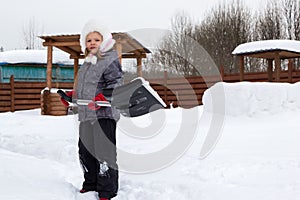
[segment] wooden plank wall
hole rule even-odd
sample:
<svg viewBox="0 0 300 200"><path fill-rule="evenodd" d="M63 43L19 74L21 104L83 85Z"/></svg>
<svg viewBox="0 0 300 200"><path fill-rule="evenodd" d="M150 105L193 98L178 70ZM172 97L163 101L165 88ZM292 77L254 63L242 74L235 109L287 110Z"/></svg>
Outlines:
<svg viewBox="0 0 300 200"><path fill-rule="evenodd" d="M0 112L4 112L13 110L11 108L11 93L10 84L8 83L4 83L0 84Z"/></svg>
<svg viewBox="0 0 300 200"><path fill-rule="evenodd" d="M15 82L13 76L11 76L10 81L10 83L4 83L0 84L0 112L10 111L13 112L16 110L23 110L36 108L40 107L40 94L41 90L45 87L45 84L41 83L18 82Z"/></svg>
<svg viewBox="0 0 300 200"><path fill-rule="evenodd" d="M190 108L202 104L202 97L205 90L214 84L220 81L229 82L239 82L240 78L239 74L233 74L227 75L221 72L222 76L177 78L167 78L167 76L162 79L152 79L148 80L153 88L154 88L169 107L171 103L175 107L180 106L186 108ZM11 83L0 83L0 112L14 111L19 110L24 110L43 107L42 111L43 112L53 115L62 115L66 113L66 108L60 103L58 94L49 94L46 99L41 96L41 91L46 87L46 83L19 82L15 82L11 76ZM262 72L258 73L244 73L244 81L257 82L268 82L268 77L267 72ZM300 70L295 70L291 72L286 71L282 71L280 81L294 83L300 81ZM73 87L73 83L53 83L52 88L59 88L70 89Z"/></svg>
<svg viewBox="0 0 300 200"><path fill-rule="evenodd" d="M68 111L67 107L66 107L62 104L60 100L60 96L57 93L51 92L48 88L44 89L42 94L41 95L40 108L41 106L41 114L44 115L50 115L57 116L66 115ZM52 83L52 88L68 89L72 90L73 88L73 83L56 83L55 86Z"/></svg>
<svg viewBox="0 0 300 200"><path fill-rule="evenodd" d="M168 106L172 105L174 107L181 106L179 107L188 108L203 104L202 103L202 97L205 90L214 84L221 81L221 76L212 76L210 77L189 77L185 78L183 77L179 78L161 79L154 79L148 80L153 88L158 93Z"/></svg>
<svg viewBox="0 0 300 200"><path fill-rule="evenodd" d="M10 83L0 83L0 112L7 112L9 111L13 112L19 110L25 110L37 108L41 108L41 91L46 87L46 83L38 82L15 82L13 76L10 79ZM71 88L73 87L73 83L54 83L53 82L52 87L63 88L67 88L65 89ZM59 101L59 98L57 94L57 98Z"/></svg>

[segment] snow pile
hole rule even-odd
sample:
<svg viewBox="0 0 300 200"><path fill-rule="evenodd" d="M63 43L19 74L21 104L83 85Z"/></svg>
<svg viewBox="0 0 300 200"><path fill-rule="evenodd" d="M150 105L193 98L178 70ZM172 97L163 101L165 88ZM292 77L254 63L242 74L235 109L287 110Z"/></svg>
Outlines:
<svg viewBox="0 0 300 200"><path fill-rule="evenodd" d="M46 64L47 62L47 50L14 50L10 51L0 52L0 63L7 63L11 64L22 63L35 63ZM53 59L52 63L55 64L73 65L74 61L68 57L70 55L62 51L53 51Z"/></svg>
<svg viewBox="0 0 300 200"><path fill-rule="evenodd" d="M204 110L208 112L226 114L226 115L237 116L243 115L250 116L256 116L265 114L270 115L286 111L291 111L300 110L300 83L288 84L290 83L273 83L261 82L253 83L254 82L227 83L221 82L216 84L207 90L204 94L203 98Z"/></svg>

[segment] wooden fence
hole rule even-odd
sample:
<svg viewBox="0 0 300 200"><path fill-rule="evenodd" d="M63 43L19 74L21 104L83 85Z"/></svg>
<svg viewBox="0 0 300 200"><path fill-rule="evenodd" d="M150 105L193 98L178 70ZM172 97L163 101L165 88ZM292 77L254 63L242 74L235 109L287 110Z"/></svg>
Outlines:
<svg viewBox="0 0 300 200"><path fill-rule="evenodd" d="M202 103L202 97L206 89L216 83L221 81L228 82L240 82L240 74L232 74L228 75L221 72L221 76L217 76L177 78L169 78L166 76L162 79L152 79L148 80L154 89L169 106L171 104L175 107L179 106L181 107L188 108L203 104ZM41 91L46 87L46 83L20 82L15 82L12 75L10 83L0 83L0 112L14 111L19 110L24 110L42 107L42 114L61 115L66 114L66 110L59 101L59 96L56 94L52 94L46 90L42 96ZM292 83L300 81L300 70L295 70L291 72L285 71L281 71L281 77L280 82L288 82ZM264 82L268 81L268 76L267 72L262 72L258 73L245 73L243 81L260 82ZM52 88L61 88L70 89L73 87L73 83L53 83Z"/></svg>
<svg viewBox="0 0 300 200"><path fill-rule="evenodd" d="M0 112L5 112L9 111L13 112L19 110L25 110L37 108L41 108L41 94L42 90L46 88L46 83L40 82L15 82L13 76L11 76L10 81L10 83L0 83ZM53 82L52 87L63 88L71 88L73 87L73 83L54 83ZM58 94L57 97L58 99Z"/></svg>
<svg viewBox="0 0 300 200"><path fill-rule="evenodd" d="M244 78L242 81L240 74L225 74L221 72L219 76L193 77L171 78L167 78L167 76L163 79L153 79L149 80L152 86L160 95L166 103L168 105L172 104L174 107L181 106L179 107L190 108L202 104L202 97L206 89L210 87L214 84L221 81L228 82L230 83L243 81L256 82L268 82L268 72L248 73L244 73ZM281 71L280 82L285 82L294 83L300 81L300 70L295 70L291 72L285 71ZM273 81L276 79L273 77Z"/></svg>

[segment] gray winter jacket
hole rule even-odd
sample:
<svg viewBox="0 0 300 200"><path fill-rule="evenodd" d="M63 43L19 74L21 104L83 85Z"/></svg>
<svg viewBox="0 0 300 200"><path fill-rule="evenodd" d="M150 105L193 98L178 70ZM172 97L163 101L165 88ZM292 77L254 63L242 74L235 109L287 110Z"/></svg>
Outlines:
<svg viewBox="0 0 300 200"><path fill-rule="evenodd" d="M78 99L82 99L91 100L100 93L102 93L103 89L110 88L114 88L123 84L123 74L116 50L110 50L102 57L97 59L97 63L93 64L88 62L84 62L80 68L78 73L76 90L76 94ZM102 118L107 118L114 119L117 121L120 117L120 113L115 108L103 107L95 111L90 109L86 106L79 106L78 111L79 121L91 121Z"/></svg>

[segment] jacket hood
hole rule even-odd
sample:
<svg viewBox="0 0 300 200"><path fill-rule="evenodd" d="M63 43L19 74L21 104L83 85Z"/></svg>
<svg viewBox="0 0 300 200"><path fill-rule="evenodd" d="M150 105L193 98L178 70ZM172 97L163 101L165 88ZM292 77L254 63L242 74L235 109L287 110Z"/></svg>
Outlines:
<svg viewBox="0 0 300 200"><path fill-rule="evenodd" d="M99 20L95 19L91 19L85 24L82 30L80 37L80 42L82 51L85 52L86 47L85 43L86 37L89 33L94 32L99 32L103 37L103 41L100 46L100 50L101 52L105 52L111 49L113 46L115 42L115 41L112 37L111 31L109 29L104 23Z"/></svg>

